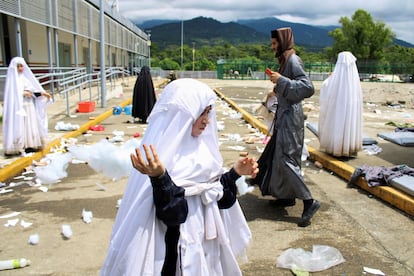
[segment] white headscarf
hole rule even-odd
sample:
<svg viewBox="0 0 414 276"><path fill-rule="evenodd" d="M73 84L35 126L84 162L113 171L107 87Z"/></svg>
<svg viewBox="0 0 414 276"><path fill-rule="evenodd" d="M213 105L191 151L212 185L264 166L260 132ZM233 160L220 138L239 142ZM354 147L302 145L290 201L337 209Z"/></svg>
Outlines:
<svg viewBox="0 0 414 276"><path fill-rule="evenodd" d="M24 140L22 139L24 131L23 120L26 113L23 107L23 94L25 87L32 92L43 92L44 90L22 57L14 57L11 61L8 68L7 75L5 83L4 96L3 123L3 139L4 149L8 149L16 147L24 148L23 147ZM47 123L45 109L45 103L36 106L36 111L42 126L41 132L45 136L47 132ZM16 67L20 64L23 65L23 72L19 73Z"/></svg>
<svg viewBox="0 0 414 276"><path fill-rule="evenodd" d="M153 144L162 162L176 185L184 186L190 183L201 183L216 180L223 174L222 159L218 146L216 115L214 108L210 111L210 122L199 137L191 137L192 125L196 120L209 105L213 106L217 97L212 89L203 83L192 79L178 79L167 85L148 118L148 126L141 144ZM156 270L153 266L162 267L164 259L164 237L165 225L155 219L155 211L150 180L147 175L143 175L134 169L131 173L113 229L108 255L101 273L103 275L113 275L121 271L134 271L138 274Z"/></svg>
<svg viewBox="0 0 414 276"><path fill-rule="evenodd" d="M216 96L212 89L205 84L193 79L180 79L174 81L165 88L148 119L149 124L142 143L153 144L170 175L179 187L181 182L207 182L222 175L222 159L219 149L217 133L216 113L213 107L209 114L210 122L199 137L195 137L191 136L192 125L208 106L214 107Z"/></svg>

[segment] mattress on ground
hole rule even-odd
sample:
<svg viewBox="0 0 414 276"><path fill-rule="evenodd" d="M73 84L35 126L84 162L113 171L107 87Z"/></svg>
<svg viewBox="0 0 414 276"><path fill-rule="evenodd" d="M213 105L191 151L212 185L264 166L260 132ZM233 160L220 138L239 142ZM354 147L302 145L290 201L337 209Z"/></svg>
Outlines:
<svg viewBox="0 0 414 276"><path fill-rule="evenodd" d="M391 180L390 183L391 186L408 194L414 197L414 177L409 175L404 175L402 176L396 177Z"/></svg>
<svg viewBox="0 0 414 276"><path fill-rule="evenodd" d="M318 124L316 123L306 122L306 127L313 133L317 136L318 136ZM363 141L362 142L364 146L368 145L377 144L377 141L374 139L370 137L364 135L363 137Z"/></svg>
<svg viewBox="0 0 414 276"><path fill-rule="evenodd" d="M414 132L388 132L384 133L378 133L378 136L390 142L403 146L411 147L414 146Z"/></svg>

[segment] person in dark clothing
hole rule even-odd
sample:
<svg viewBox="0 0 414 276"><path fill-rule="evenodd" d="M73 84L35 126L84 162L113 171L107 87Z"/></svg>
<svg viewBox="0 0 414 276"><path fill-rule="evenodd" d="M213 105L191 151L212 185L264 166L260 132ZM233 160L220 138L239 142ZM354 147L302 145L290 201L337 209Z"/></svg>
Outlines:
<svg viewBox="0 0 414 276"><path fill-rule="evenodd" d="M273 134L258 161L259 165L259 175L251 182L259 186L263 195L270 195L278 199L273 202L274 205L283 207L295 205L295 198L303 200L304 208L298 226L304 227L309 225L311 219L320 206L319 201L313 199L311 193L307 187L301 174L301 160L304 138L304 115L302 107L302 100L311 96L314 94L314 88L310 80L304 70L302 61L295 53L293 47L294 45L293 34L290 28L283 28L271 31L271 36L272 48L279 63L279 68L277 73L272 71L269 76L270 80L275 84L274 89L277 99L278 104L273 125Z"/></svg>
<svg viewBox="0 0 414 276"><path fill-rule="evenodd" d="M149 66L143 66L139 74L135 83L133 91L132 110L132 123L138 118L140 123L146 123L147 118L151 112L156 101L156 97L153 83Z"/></svg>
<svg viewBox="0 0 414 276"><path fill-rule="evenodd" d="M237 188L235 181L242 175L249 175L254 178L258 172L256 160L246 157L238 159L230 170L225 172L223 168L223 162L219 149L215 111L214 107L217 97L212 89L205 84L196 80L183 78L175 80L167 85L148 119L148 126L140 147L131 157L134 168L132 172L114 225L107 257L100 275L242 275L236 257L246 257L245 250L251 238L251 233L237 199Z"/></svg>

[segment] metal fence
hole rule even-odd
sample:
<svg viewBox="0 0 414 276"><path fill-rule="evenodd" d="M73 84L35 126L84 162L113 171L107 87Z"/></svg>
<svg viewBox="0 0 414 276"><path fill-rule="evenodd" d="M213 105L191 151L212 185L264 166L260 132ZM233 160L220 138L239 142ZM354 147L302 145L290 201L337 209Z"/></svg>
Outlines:
<svg viewBox="0 0 414 276"><path fill-rule="evenodd" d="M357 63L357 65L361 81L372 81L395 82L414 82L413 76L414 74L414 64L385 64L370 62L361 63ZM259 63L255 62L243 62L223 60L219 60L217 63L217 79L258 79L265 80L267 77L265 73L266 67L276 71L279 65L275 62L263 62ZM305 63L304 66L305 70L313 81L324 81L334 69L336 63L324 63Z"/></svg>
<svg viewBox="0 0 414 276"><path fill-rule="evenodd" d="M65 97L66 103L66 111L67 115L70 115L70 96L76 93L78 93L78 102L87 100L89 101L96 100L98 103L102 101L102 92L100 88L101 82L101 73L98 68L94 68L91 72L87 72L87 68L83 67L76 68L56 67L49 68L47 67L31 67L32 71L44 89L50 91L53 97L60 96ZM127 70L121 67L109 67L105 69L105 80L109 85L108 89L113 90L115 85L115 81L121 78L127 77L134 74L137 70L131 70L131 73ZM0 101L3 101L4 89L4 84L7 73L7 67L0 67ZM97 92L93 96L92 88L97 88Z"/></svg>

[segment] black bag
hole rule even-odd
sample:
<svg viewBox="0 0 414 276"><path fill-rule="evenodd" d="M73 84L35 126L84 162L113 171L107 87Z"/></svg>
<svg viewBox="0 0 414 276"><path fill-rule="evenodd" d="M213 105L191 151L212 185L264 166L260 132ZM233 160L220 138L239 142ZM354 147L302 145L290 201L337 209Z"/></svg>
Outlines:
<svg viewBox="0 0 414 276"><path fill-rule="evenodd" d="M270 141L267 143L265 148L258 160L258 165L259 171L256 177L250 181L253 185L258 185L263 195L268 195L270 194L268 190L270 180L272 172L272 166L275 149L276 141L276 137L275 132L271 137Z"/></svg>

